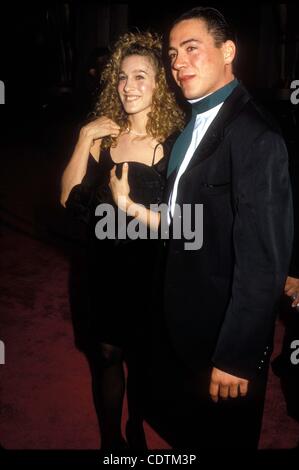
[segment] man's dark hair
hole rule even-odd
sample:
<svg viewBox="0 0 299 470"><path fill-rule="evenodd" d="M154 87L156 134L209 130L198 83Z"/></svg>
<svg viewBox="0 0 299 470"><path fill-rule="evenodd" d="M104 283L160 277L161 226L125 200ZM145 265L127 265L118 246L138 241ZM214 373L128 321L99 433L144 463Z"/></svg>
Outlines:
<svg viewBox="0 0 299 470"><path fill-rule="evenodd" d="M231 27L228 23L223 15L217 9L210 7L196 7L184 13L178 18L173 23L172 27L184 20L195 19L199 19L204 21L207 27L208 32L214 37L216 47L220 47L225 41L230 40L235 40L235 36L233 31Z"/></svg>

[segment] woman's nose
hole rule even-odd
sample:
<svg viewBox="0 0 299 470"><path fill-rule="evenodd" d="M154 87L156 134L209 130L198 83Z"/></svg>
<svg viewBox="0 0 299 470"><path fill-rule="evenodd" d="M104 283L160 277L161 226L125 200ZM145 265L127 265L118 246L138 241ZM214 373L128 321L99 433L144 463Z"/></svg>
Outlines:
<svg viewBox="0 0 299 470"><path fill-rule="evenodd" d="M126 92L132 89L133 87L132 81L128 79L127 79L124 86L124 91L126 91Z"/></svg>

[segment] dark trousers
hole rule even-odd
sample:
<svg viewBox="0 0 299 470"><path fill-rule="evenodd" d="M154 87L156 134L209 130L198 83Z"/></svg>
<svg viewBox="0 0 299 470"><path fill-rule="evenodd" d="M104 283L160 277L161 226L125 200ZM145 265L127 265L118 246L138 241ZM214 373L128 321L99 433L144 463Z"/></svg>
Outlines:
<svg viewBox="0 0 299 470"><path fill-rule="evenodd" d="M203 371L202 377L200 374L191 374L184 371L182 380L185 381L185 388L184 392L187 411L185 415L185 432L182 437L182 446L197 449L245 449L256 450L258 445L263 413L267 374L264 372L262 377L250 382L247 397L230 398L224 399L219 398L217 403L214 403L209 396L209 388L210 372Z"/></svg>
<svg viewBox="0 0 299 470"><path fill-rule="evenodd" d="M267 377L267 369L258 377L249 383L249 391L246 397L219 399L218 403L214 403L209 396L209 383L211 369L203 367L195 373L178 359L169 339L165 328L157 325L155 332L149 371L148 384L148 402L155 411L154 425L159 433L176 449L239 449L237 448L257 450L262 420Z"/></svg>

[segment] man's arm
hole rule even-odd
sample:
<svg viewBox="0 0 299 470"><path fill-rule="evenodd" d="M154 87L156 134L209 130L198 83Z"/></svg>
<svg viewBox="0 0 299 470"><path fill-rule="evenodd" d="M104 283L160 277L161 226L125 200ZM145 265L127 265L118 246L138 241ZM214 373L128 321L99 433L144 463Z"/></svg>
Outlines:
<svg viewBox="0 0 299 470"><path fill-rule="evenodd" d="M130 189L128 181L128 174L129 168L127 162L124 162L122 169L122 173L120 179L116 175L116 167L114 166L110 173L110 179L109 186L111 190L112 196L118 208L125 212L130 216L135 218L145 225L149 227L154 231L158 231L160 223L161 216L159 212L155 212L152 210L148 209L142 205L134 202L129 198Z"/></svg>
<svg viewBox="0 0 299 470"><path fill-rule="evenodd" d="M235 155L232 162L235 187L233 196L236 203L233 236L235 263L231 297L213 356L214 367L222 372L218 381L221 386L227 374L231 374L240 388L241 381L252 378L262 369L268 355L275 322L275 305L283 290L289 267L293 229L292 202L288 170L288 160L286 148L280 135L267 130L255 140L246 155Z"/></svg>
<svg viewBox="0 0 299 470"><path fill-rule="evenodd" d="M284 290L287 296L291 297L292 301L291 305L294 308L299 306L299 170L297 154L297 145L295 150L293 144L288 147L290 148L289 158L290 176L293 196L294 216L294 237L292 253L288 278L287 279Z"/></svg>

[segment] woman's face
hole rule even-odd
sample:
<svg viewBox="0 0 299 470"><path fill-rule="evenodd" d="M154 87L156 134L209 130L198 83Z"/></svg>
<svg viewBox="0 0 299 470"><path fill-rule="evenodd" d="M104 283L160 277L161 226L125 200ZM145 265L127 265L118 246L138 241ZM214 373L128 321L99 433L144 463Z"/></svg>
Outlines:
<svg viewBox="0 0 299 470"><path fill-rule="evenodd" d="M120 69L118 84L118 90L119 96L125 111L127 114L148 113L151 109L153 93L155 88L156 82L155 78L156 72L155 68L149 57L137 55L132 55L123 59Z"/></svg>

